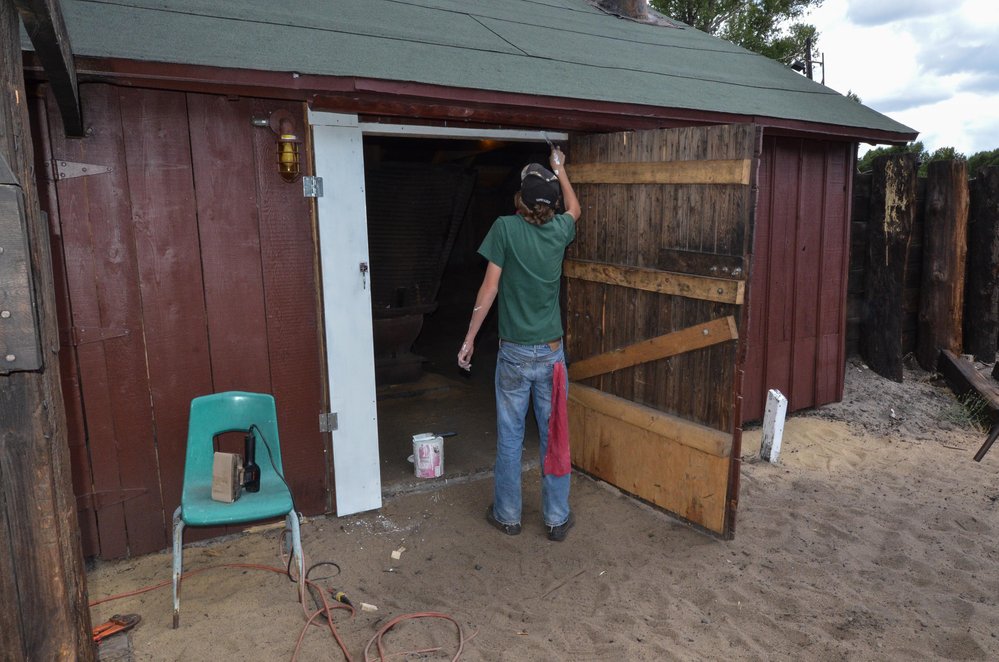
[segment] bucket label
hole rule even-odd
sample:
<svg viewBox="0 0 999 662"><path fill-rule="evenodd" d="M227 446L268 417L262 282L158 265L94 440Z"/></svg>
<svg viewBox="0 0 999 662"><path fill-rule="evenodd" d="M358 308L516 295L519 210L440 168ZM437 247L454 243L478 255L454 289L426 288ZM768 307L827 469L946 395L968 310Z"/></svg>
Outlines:
<svg viewBox="0 0 999 662"><path fill-rule="evenodd" d="M420 478L434 478L439 477L443 474L442 445L442 438L436 437L427 440L419 440L414 438L414 474Z"/></svg>

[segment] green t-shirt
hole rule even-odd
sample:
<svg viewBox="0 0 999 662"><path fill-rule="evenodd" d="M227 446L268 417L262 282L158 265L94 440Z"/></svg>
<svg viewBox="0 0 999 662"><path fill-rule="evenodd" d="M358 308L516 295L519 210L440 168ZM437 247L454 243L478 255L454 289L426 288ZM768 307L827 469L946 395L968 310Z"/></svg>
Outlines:
<svg viewBox="0 0 999 662"><path fill-rule="evenodd" d="M482 256L502 269L498 293L500 338L519 344L538 344L560 338L563 333L559 303L560 283L565 248L575 237L575 221L570 214L559 214L543 225L533 225L518 215L501 216L493 224L478 251Z"/></svg>

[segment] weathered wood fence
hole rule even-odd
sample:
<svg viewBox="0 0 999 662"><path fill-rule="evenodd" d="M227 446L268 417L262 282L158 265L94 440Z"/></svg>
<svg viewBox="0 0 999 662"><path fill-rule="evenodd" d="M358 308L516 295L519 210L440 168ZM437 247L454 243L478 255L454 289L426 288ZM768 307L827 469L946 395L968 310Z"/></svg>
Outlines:
<svg viewBox="0 0 999 662"><path fill-rule="evenodd" d="M877 373L901 382L903 358L912 353L924 369L935 371L940 350L973 355L987 364L995 361L999 337L999 167L987 167L969 182L964 161L930 162L927 177L917 177L918 164L912 155L899 154L877 158L872 172L854 176L847 337L847 354L860 354Z"/></svg>

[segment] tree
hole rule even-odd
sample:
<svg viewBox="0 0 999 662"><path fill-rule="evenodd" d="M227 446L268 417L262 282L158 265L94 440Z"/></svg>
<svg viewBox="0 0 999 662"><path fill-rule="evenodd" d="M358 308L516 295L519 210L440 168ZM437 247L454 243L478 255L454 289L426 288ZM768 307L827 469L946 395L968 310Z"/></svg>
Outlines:
<svg viewBox="0 0 999 662"><path fill-rule="evenodd" d="M927 161L950 160L967 160L964 154L956 151L955 147L949 146L938 148L931 153Z"/></svg>
<svg viewBox="0 0 999 662"><path fill-rule="evenodd" d="M970 177L976 177L981 169L988 166L999 166L999 148L977 152L968 158L968 172Z"/></svg>
<svg viewBox="0 0 999 662"><path fill-rule="evenodd" d="M795 21L812 7L820 5L823 0L649 0L655 10L700 30L727 40L788 65L797 60L811 59L812 54L807 52L806 42L810 37L813 49L819 36L814 26Z"/></svg>
<svg viewBox="0 0 999 662"><path fill-rule="evenodd" d="M857 172L867 172L871 171L874 159L882 155L900 153L912 153L916 155L917 161L921 166L929 160L930 156L924 147L922 141L917 141L903 145L899 145L888 147L880 147L872 149L867 152L858 160L857 167Z"/></svg>
<svg viewBox="0 0 999 662"><path fill-rule="evenodd" d="M999 165L999 149L976 152L968 158L951 146L939 147L931 153L926 150L921 141L903 145L871 149L858 160L857 167L857 172L867 172L871 170L873 160L882 154L888 154L910 152L915 154L919 165L918 176L926 177L929 162L941 160L966 160L968 164L968 174L971 179L976 176L981 168L992 165Z"/></svg>

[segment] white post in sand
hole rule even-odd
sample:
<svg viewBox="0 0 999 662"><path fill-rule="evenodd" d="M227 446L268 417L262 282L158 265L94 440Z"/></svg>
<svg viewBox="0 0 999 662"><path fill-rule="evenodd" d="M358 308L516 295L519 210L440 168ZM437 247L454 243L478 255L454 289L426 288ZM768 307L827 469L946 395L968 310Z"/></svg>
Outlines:
<svg viewBox="0 0 999 662"><path fill-rule="evenodd" d="M778 462L787 407L787 400L777 389L770 389L768 394L763 423L762 441L760 454L761 458L773 464Z"/></svg>

